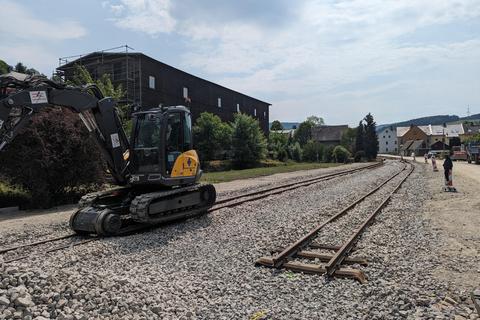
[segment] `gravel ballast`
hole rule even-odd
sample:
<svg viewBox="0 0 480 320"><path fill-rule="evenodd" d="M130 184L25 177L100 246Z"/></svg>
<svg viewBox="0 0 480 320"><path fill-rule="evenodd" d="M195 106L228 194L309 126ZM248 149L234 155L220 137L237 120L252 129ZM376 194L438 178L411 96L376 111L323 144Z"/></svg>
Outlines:
<svg viewBox="0 0 480 320"><path fill-rule="evenodd" d="M208 215L156 229L145 233L119 238L109 238L54 253L0 266L0 319L286 319L393 319L397 318L446 319L463 316L469 319L477 319L469 304L445 296L446 288L432 277L429 271L442 262L434 250L439 244L439 236L417 212L429 195L425 167L418 165L412 175L361 238L354 254L368 259L369 265L361 268L370 279L364 286L350 279L327 279L323 276L294 273L253 266L257 258L270 254L270 250L290 244L321 222L401 169L404 165L396 161L388 161L383 167L320 183L232 208L225 208ZM359 214L369 210L389 193L398 182L403 174L372 197L372 204L363 204L351 212ZM337 227L337 232L330 230L324 237L334 243L341 235L348 221L342 221ZM15 235L11 233L8 240L13 240Z"/></svg>

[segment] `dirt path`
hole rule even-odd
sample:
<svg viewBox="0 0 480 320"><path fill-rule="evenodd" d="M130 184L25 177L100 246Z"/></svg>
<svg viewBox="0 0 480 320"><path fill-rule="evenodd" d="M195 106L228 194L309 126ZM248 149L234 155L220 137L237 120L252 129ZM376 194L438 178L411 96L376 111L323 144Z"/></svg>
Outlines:
<svg viewBox="0 0 480 320"><path fill-rule="evenodd" d="M475 288L480 288L480 166L461 162L454 162L454 186L458 189L457 193L442 192L443 180L442 162L439 161L439 172L431 172L430 186L434 197L425 204L424 213L432 223L432 227L440 232L442 245L439 249L439 254L446 258L447 264L439 265L434 273L438 278L449 286L452 295L456 295L457 299L463 300Z"/></svg>

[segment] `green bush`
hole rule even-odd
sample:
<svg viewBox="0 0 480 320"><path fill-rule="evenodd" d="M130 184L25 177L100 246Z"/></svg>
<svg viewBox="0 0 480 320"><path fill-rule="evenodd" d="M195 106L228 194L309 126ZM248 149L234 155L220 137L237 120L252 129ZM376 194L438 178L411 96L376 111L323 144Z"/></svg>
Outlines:
<svg viewBox="0 0 480 320"><path fill-rule="evenodd" d="M335 147L332 152L333 158L336 163L346 163L347 161L351 156L351 153L344 147L339 145Z"/></svg>
<svg viewBox="0 0 480 320"><path fill-rule="evenodd" d="M234 121L232 124L233 131L232 140L233 162L236 168L242 168L251 167L266 157L267 146L266 140L260 128L258 120L244 114L235 114Z"/></svg>
<svg viewBox="0 0 480 320"><path fill-rule="evenodd" d="M321 144L312 140L309 140L305 145L303 148L303 160L309 162L321 162L323 158L324 154L324 151L325 147Z"/></svg>
<svg viewBox="0 0 480 320"><path fill-rule="evenodd" d="M288 154L287 150L288 140L288 136L285 135L280 133L272 132L271 132L269 136L268 147L269 154L272 159L276 159L284 162L288 160Z"/></svg>
<svg viewBox="0 0 480 320"><path fill-rule="evenodd" d="M355 162L361 162L364 157L365 159L365 152L362 150L355 152L354 159Z"/></svg>
<svg viewBox="0 0 480 320"><path fill-rule="evenodd" d="M302 160L302 154L303 152L301 147L299 143L297 142L289 146L288 150L290 158L298 162L301 162Z"/></svg>
<svg viewBox="0 0 480 320"><path fill-rule="evenodd" d="M221 155L228 151L231 144L232 129L230 125L221 121L219 116L204 111L196 121L193 130L195 147L201 160L204 161L219 160L224 157Z"/></svg>
<svg viewBox="0 0 480 320"><path fill-rule="evenodd" d="M12 186L6 183L0 182L0 208L18 206L22 208L26 207L30 204L31 200L31 195L25 190L18 186Z"/></svg>
<svg viewBox="0 0 480 320"><path fill-rule="evenodd" d="M328 146L324 149L323 158L324 162L331 163L329 162L333 162L333 154L334 146Z"/></svg>

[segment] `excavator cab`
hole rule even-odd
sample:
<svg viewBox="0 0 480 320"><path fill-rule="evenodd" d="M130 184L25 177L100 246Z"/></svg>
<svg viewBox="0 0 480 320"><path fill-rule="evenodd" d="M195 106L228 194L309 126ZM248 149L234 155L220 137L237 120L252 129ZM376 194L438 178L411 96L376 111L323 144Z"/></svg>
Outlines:
<svg viewBox="0 0 480 320"><path fill-rule="evenodd" d="M192 145L192 129L190 112L186 107L180 106L161 107L139 112L133 114L133 129L130 147L131 151L130 184L158 184L167 186L180 185L187 185L196 182L201 176L202 171L199 167L199 158Z"/></svg>

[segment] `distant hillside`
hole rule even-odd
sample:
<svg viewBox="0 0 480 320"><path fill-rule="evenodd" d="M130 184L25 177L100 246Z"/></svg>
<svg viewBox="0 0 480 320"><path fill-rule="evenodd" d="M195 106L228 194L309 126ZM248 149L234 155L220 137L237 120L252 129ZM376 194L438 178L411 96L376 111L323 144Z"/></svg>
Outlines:
<svg viewBox="0 0 480 320"><path fill-rule="evenodd" d="M283 126L284 130L288 130L293 128L294 126L297 127L298 127L299 123L297 122L281 122L282 126ZM269 127L271 127L272 123L269 123Z"/></svg>
<svg viewBox="0 0 480 320"><path fill-rule="evenodd" d="M464 117L458 119L461 121L476 121L480 120L480 112L479 114L475 114L468 117Z"/></svg>

